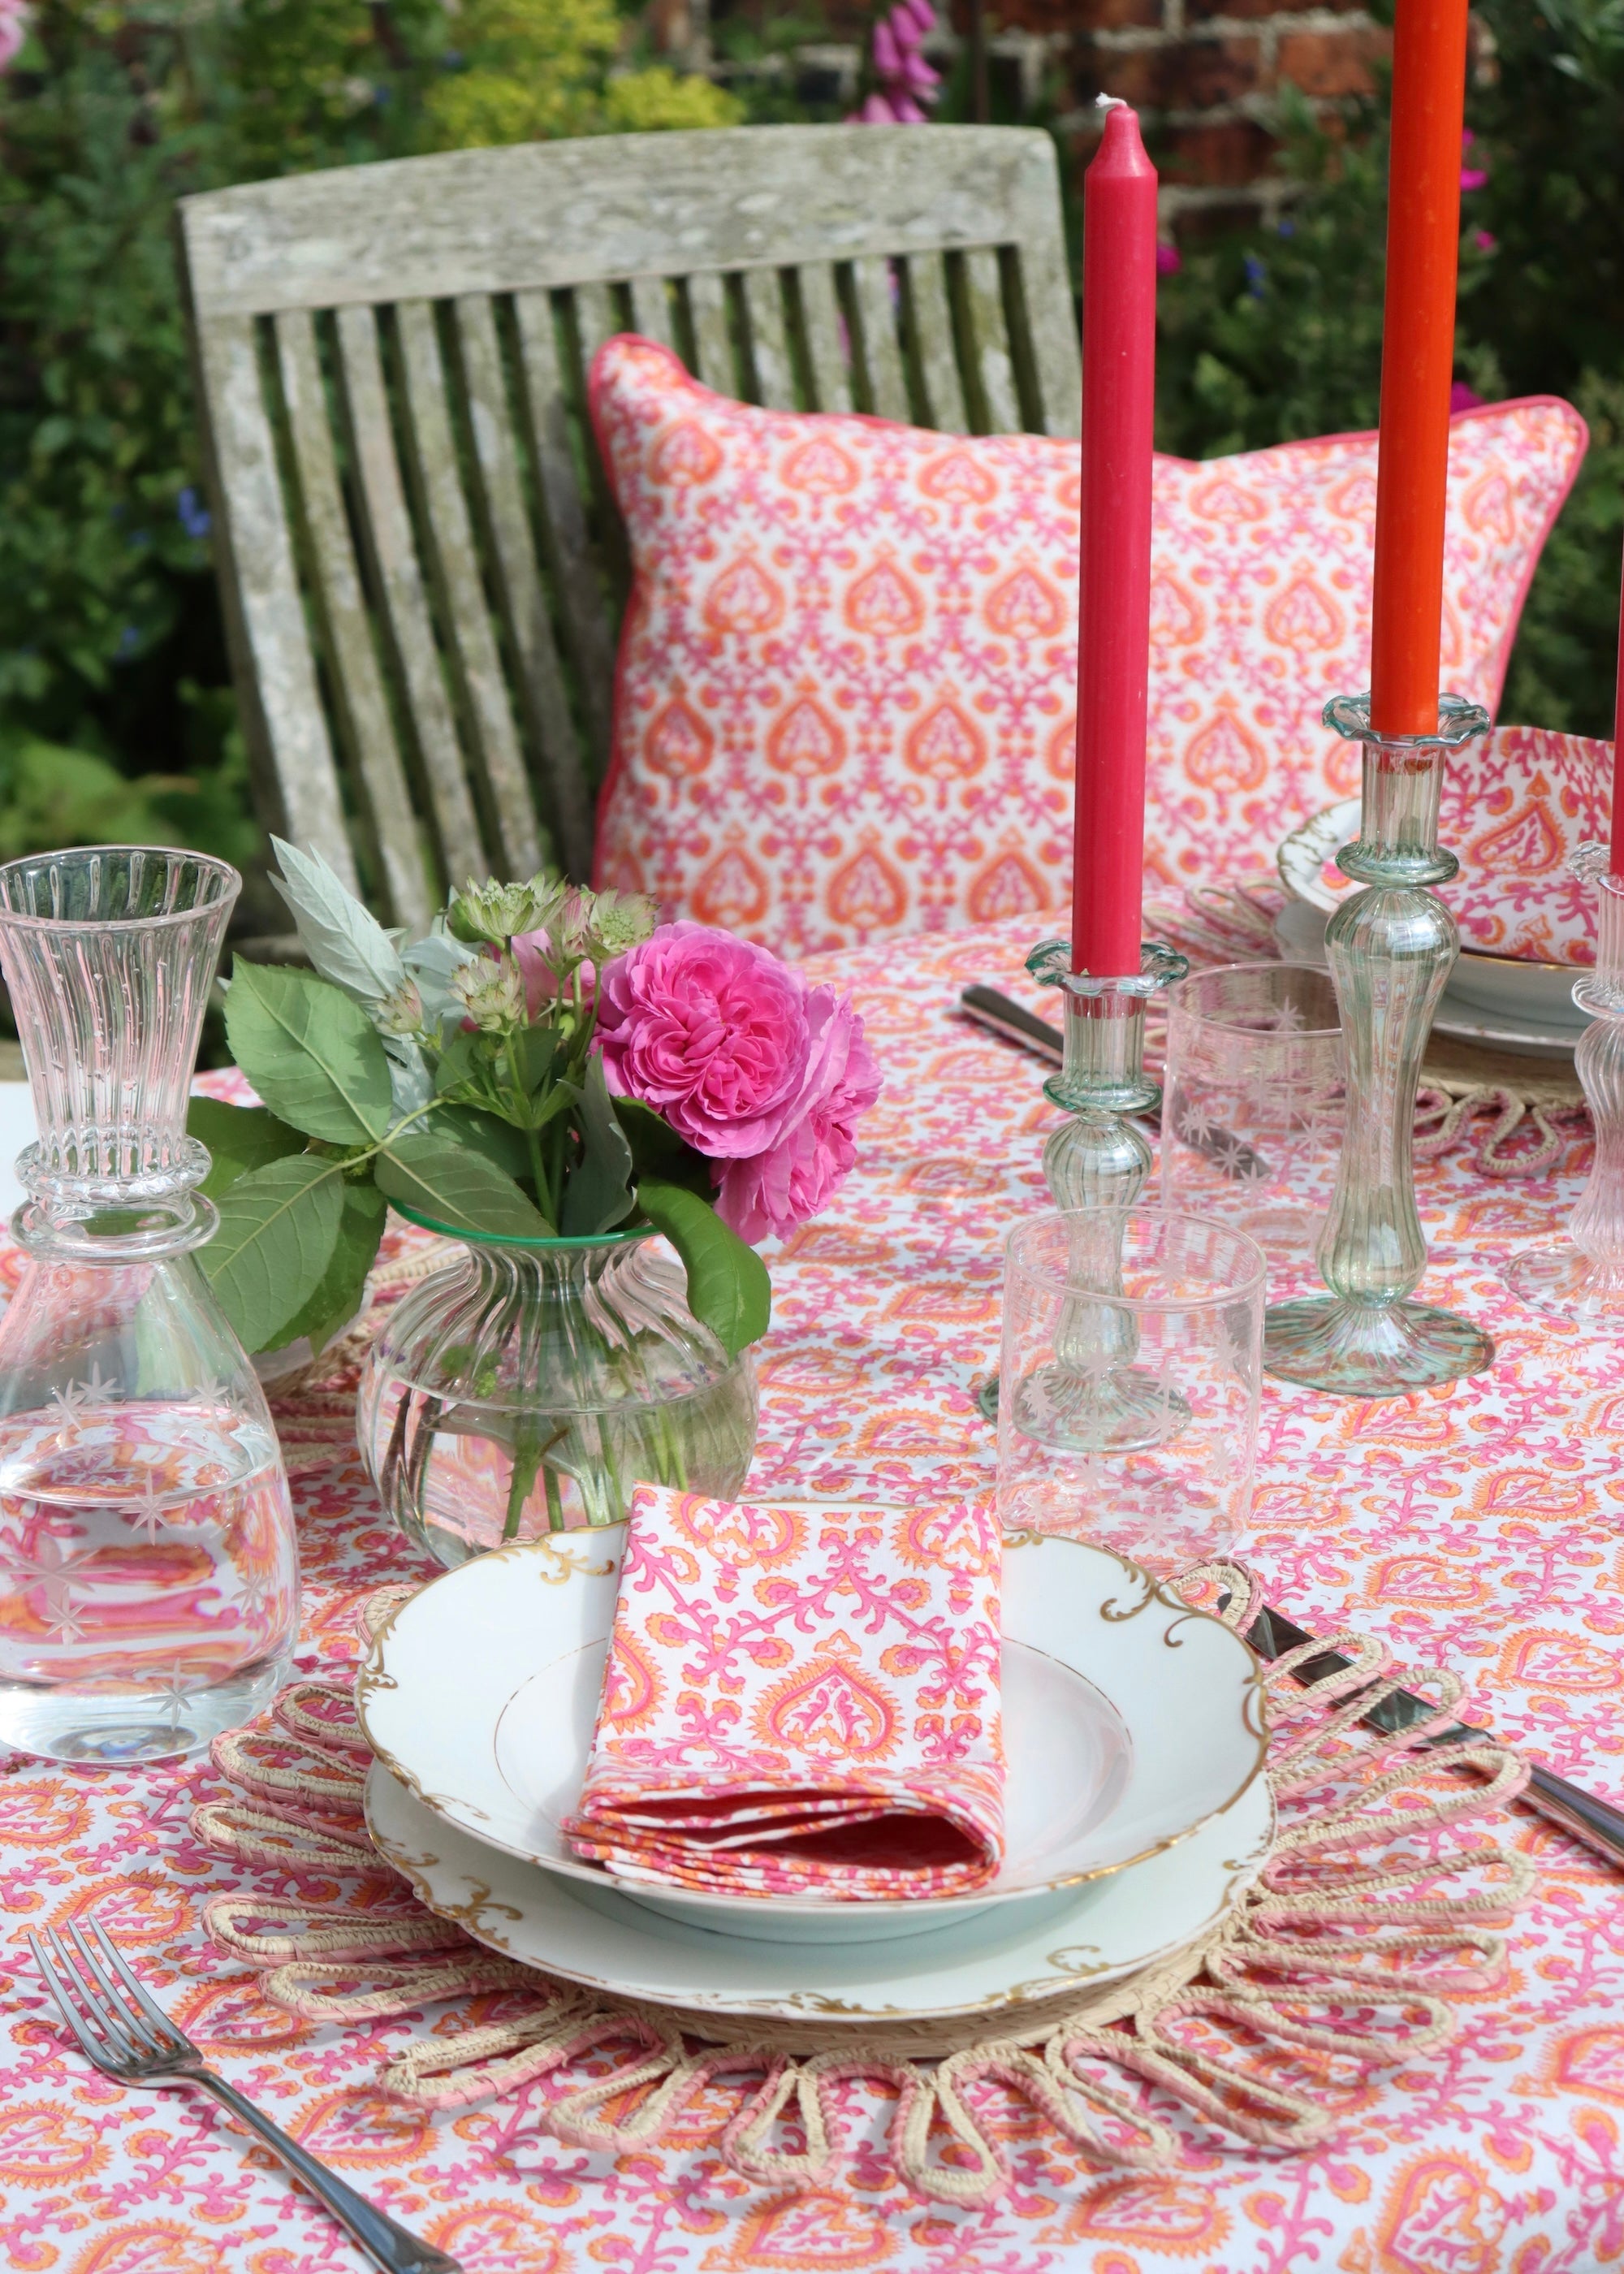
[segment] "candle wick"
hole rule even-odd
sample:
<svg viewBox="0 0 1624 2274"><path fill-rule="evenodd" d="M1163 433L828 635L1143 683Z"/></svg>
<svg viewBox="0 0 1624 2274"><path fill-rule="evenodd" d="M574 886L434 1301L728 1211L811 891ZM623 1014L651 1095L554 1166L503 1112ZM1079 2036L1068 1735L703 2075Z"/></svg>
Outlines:
<svg viewBox="0 0 1624 2274"><path fill-rule="evenodd" d="M1124 99L1101 93L1095 97L1095 106L1101 110L1108 111L1116 107L1129 107Z"/></svg>

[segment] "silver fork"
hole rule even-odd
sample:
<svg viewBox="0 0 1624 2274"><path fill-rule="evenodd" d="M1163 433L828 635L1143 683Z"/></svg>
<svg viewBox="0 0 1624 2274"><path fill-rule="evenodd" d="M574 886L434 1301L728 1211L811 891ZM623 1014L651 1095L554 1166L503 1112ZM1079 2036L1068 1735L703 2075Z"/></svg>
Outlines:
<svg viewBox="0 0 1624 2274"><path fill-rule="evenodd" d="M413 2235L358 2195L283 2132L231 2085L205 2067L198 2050L145 1992L97 1920L88 1922L94 1948L74 1922L67 1926L72 1949L53 1928L45 1931L49 1954L34 1934L27 1937L37 1967L67 2028L87 2059L102 2073L126 2085L178 2083L204 2090L253 2131L386 2274L463 2274L455 2260Z"/></svg>

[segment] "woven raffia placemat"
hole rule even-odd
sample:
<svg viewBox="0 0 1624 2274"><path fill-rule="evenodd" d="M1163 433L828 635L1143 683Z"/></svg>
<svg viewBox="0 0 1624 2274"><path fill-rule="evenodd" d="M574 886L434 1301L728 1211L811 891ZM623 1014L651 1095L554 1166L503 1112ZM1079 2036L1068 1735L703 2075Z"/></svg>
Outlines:
<svg viewBox="0 0 1624 2274"><path fill-rule="evenodd" d="M1006 2165L974 2108L975 2087L992 2080L1022 2095L1044 2121L1104 2165L1156 2172L1178 2167L1179 2136L1151 2102L1193 2112L1226 2134L1288 2150L1331 2135L1372 2070L1422 2058L1450 2034L1457 1999L1494 1987L1504 1970L1504 1931L1528 1888L1530 1866L1497 1837L1497 1817L1523 1787L1527 1768L1510 1750L1488 1742L1431 1756L1425 1738L1457 1718L1460 1682L1439 1670L1395 1668L1373 1639L1340 1632L1274 1662L1267 1670L1277 1837L1260 1873L1199 1941L1124 1981L1000 2011L995 2037L985 2021L891 2025L749 2022L731 2037L717 2016L578 1992L483 1947L404 1893L369 1843L360 1805L368 1757L346 1686L304 1682L285 1693L263 1728L219 1740L214 1763L238 1796L199 1806L192 1825L202 1841L288 1884L354 1875L346 1901L221 1894L206 1907L206 1928L222 1954L261 1971L264 1996L311 2023L357 2024L454 1999L504 1992L500 2019L459 2028L444 2017L377 2074L381 2090L445 2111L530 2085L535 2120L565 2141L624 2152L667 2137L697 2094L726 2080L739 2096L719 2152L747 2180L810 2187L828 2175L839 2152L835 2087L861 2077L895 2095L889 2147L897 2169L922 2196L965 2206L990 2202L1009 2184ZM1437 1699L1438 1716L1396 1738L1372 1739L1359 1719L1400 1685ZM1216 1563L1183 1576L1192 1600L1229 1594L1224 1617L1243 1626L1257 1598L1245 1567ZM369 1597L361 1615L368 1633L411 1590L392 1586ZM1348 1671L1304 1683L1304 1662L1331 1648L1352 1661Z"/></svg>

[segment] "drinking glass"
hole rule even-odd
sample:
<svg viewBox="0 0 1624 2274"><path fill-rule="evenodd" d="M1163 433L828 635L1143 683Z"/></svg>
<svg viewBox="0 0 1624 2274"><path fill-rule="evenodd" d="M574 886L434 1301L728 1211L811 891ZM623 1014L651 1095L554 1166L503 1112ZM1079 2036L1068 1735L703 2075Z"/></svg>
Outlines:
<svg viewBox="0 0 1624 2274"><path fill-rule="evenodd" d="M1257 1442L1266 1257L1253 1239L1210 1218L1147 1209L1048 1213L1018 1224L1007 1240L999 1388L998 1502L1004 1529L1067 1533L1104 1546L1161 1574L1229 1549L1250 1510Z"/></svg>
<svg viewBox="0 0 1624 2274"><path fill-rule="evenodd" d="M1222 967L1193 975L1170 991L1162 1141L1162 1196L1167 1208L1213 1216L1256 1240L1276 1269L1310 1269L1327 1214L1346 1119L1345 1058L1335 989L1327 971L1310 964L1261 962Z"/></svg>
<svg viewBox="0 0 1624 2274"><path fill-rule="evenodd" d="M51 1758L107 1766L192 1752L261 1709L286 1677L297 1627L297 1562L285 1473L264 1395L193 1254L219 1221L198 1190L210 1160L184 1126L189 1085L208 988L240 879L228 865L180 851L104 847L46 855L0 866L0 953L30 1081L40 1138L19 1156L17 1173L30 1196L11 1224L31 1261L0 1325L0 1741Z"/></svg>

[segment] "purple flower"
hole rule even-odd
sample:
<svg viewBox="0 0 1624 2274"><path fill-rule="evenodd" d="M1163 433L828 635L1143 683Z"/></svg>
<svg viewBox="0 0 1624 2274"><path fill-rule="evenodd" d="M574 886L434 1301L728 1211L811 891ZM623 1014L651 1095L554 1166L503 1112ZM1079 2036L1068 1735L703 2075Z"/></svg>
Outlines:
<svg viewBox="0 0 1624 2274"><path fill-rule="evenodd" d="M1449 401L1450 416L1481 406L1485 399L1467 384L1457 380L1452 385Z"/></svg>
<svg viewBox="0 0 1624 2274"><path fill-rule="evenodd" d="M1462 193L1477 191L1485 186L1490 177L1485 169L1462 168L1460 176L1460 188Z"/></svg>
<svg viewBox="0 0 1624 2274"><path fill-rule="evenodd" d="M1182 258L1177 247L1170 244L1159 243L1156 247L1155 262L1156 273L1160 277L1177 274L1182 269Z"/></svg>
<svg viewBox="0 0 1624 2274"><path fill-rule="evenodd" d="M1474 244L1479 252L1485 254L1493 253L1498 248L1498 239L1489 231L1479 229L1474 232Z"/></svg>
<svg viewBox="0 0 1624 2274"><path fill-rule="evenodd" d="M864 1039L862 1022L846 998L838 998L831 987L813 988L806 1004L809 1043L806 1069L778 1141L753 1156L731 1161L720 1175L717 1212L747 1241L756 1242L771 1232L785 1234L823 1210L856 1160L855 1124L879 1096L883 1079Z"/></svg>
<svg viewBox="0 0 1624 2274"><path fill-rule="evenodd" d="M611 1091L647 1103L704 1157L714 1159L748 1158L778 1141L805 1081L810 1047L805 990L792 972L768 951L686 919L659 928L647 942L606 966L600 978L597 1036Z"/></svg>

